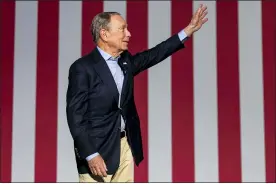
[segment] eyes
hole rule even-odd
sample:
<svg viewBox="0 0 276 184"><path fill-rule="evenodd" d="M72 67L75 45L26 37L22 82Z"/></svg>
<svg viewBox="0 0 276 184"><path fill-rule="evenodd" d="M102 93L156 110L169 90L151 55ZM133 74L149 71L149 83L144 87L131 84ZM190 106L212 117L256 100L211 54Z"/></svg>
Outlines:
<svg viewBox="0 0 276 184"><path fill-rule="evenodd" d="M127 25L124 25L120 27L119 28L120 31L125 31L126 28L127 30Z"/></svg>

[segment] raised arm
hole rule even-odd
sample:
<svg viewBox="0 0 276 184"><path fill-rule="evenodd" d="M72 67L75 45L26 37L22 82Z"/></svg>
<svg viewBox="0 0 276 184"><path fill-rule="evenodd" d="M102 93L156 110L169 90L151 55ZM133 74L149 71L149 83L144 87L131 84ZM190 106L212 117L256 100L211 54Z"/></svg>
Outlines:
<svg viewBox="0 0 276 184"><path fill-rule="evenodd" d="M145 70L157 64L165 59L177 51L183 48L184 48L184 46L178 35L175 35L160 43L154 47L148 50L141 52L138 53L132 56L131 60L132 62L132 67L133 75L136 75Z"/></svg>
<svg viewBox="0 0 276 184"><path fill-rule="evenodd" d="M132 57L131 62L132 60L132 67L133 75L136 75L142 71L146 70L150 67L155 65L167 58L169 56L181 49L185 47L183 43L197 31L201 28L203 24L207 22L209 20L208 19L204 17L207 15L207 7L201 4L200 6L192 17L190 22L183 30L164 41L152 48L148 50L138 53L133 56Z"/></svg>

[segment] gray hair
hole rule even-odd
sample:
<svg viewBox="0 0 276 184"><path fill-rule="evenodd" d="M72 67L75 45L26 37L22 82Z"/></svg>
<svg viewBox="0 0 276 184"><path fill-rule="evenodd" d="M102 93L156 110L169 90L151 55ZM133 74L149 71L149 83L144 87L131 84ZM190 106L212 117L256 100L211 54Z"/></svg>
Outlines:
<svg viewBox="0 0 276 184"><path fill-rule="evenodd" d="M90 27L90 31L93 37L93 41L96 43L97 43L100 37L100 30L103 29L109 29L109 25L111 18L112 15L121 15L120 13L116 12L104 12L97 14L93 19Z"/></svg>

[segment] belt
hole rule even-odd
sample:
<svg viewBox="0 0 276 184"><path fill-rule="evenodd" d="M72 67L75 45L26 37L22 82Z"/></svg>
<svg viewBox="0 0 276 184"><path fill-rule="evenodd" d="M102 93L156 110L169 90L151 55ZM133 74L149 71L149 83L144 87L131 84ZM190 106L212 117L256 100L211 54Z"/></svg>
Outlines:
<svg viewBox="0 0 276 184"><path fill-rule="evenodd" d="M120 138L122 138L126 136L126 131L122 131L120 134Z"/></svg>

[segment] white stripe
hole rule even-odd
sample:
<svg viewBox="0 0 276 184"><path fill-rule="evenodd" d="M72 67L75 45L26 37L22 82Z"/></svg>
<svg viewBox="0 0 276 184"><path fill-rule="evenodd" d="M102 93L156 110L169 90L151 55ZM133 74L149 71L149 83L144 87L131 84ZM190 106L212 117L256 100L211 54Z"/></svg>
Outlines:
<svg viewBox="0 0 276 184"><path fill-rule="evenodd" d="M123 18L126 19L126 1L115 1L105 0L103 4L104 10L105 11L111 11L120 13Z"/></svg>
<svg viewBox="0 0 276 184"><path fill-rule="evenodd" d="M262 54L262 35L261 28L262 30L261 13L261 2L257 1L247 2L239 1L238 7L239 23L239 58L240 90L241 124L241 140L242 162L242 182L265 182L265 167L264 144L264 124L263 101Z"/></svg>
<svg viewBox="0 0 276 184"><path fill-rule="evenodd" d="M36 103L36 64L37 42L37 1L16 1L15 24L15 40L14 63L14 87L13 91L14 95L13 100L14 101L13 108L13 121L12 144L12 182L34 182L34 170L35 162L34 164L35 154L35 125Z"/></svg>
<svg viewBox="0 0 276 184"><path fill-rule="evenodd" d="M75 158L73 146L73 140L69 131L66 115L66 95L68 80L68 73L70 65L78 58L81 56L81 42L82 12L82 1L60 1L59 28L59 55L58 88L58 148L57 171L57 182L78 182L77 168Z"/></svg>
<svg viewBox="0 0 276 184"><path fill-rule="evenodd" d="M208 22L202 26L200 30L194 34L193 44L194 44L193 52L194 62L194 114L195 146L195 182L218 182L218 157L217 116L217 89L216 52L216 2L212 1L206 1L202 2L198 1L194 1L193 6L193 11L195 12L199 6L200 2L208 6Z"/></svg>
<svg viewBox="0 0 276 184"><path fill-rule="evenodd" d="M171 56L161 63L149 69L148 77L149 113L149 133L148 137L149 145L148 147L149 151L149 182L172 182L172 166L171 125ZM163 41L171 36L171 1L149 1L148 4L148 41L148 47L151 48L162 41Z"/></svg>

